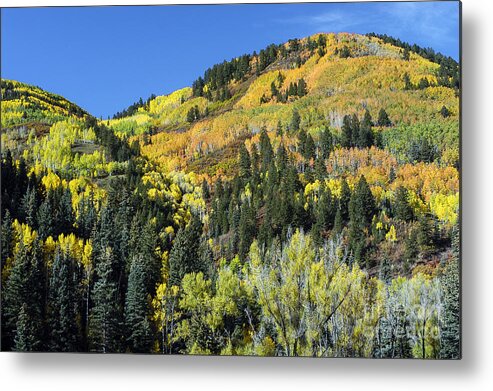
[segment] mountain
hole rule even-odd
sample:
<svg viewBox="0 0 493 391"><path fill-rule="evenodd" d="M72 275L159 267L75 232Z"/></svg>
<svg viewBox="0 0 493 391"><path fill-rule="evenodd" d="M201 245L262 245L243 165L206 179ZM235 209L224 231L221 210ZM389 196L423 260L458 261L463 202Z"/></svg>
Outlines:
<svg viewBox="0 0 493 391"><path fill-rule="evenodd" d="M367 108L375 119L383 107L395 126L436 127L444 126L457 135L458 101L457 91L452 86L456 70L443 69L441 65L410 51L404 60L406 49L392 45L382 38L352 34L319 34L302 40L295 40L279 46L272 45L265 50L273 59L261 60L269 56L262 51L258 56L247 56L248 64L239 77L233 73L243 57L221 64L220 72L210 76L201 93L194 93L192 88L185 88L168 95L151 99L130 116L110 121L110 125L121 134L136 135L146 156L165 165L170 170L190 167L195 171L213 174L218 169L233 165L237 141L254 137L264 125L271 134L279 125L284 129L289 129L293 111L297 109L302 119L301 126L317 140L324 126L340 129L344 115L355 113L361 117ZM298 84L301 79L305 83L303 97L295 93L285 97L293 84ZM285 132L284 143L289 147L297 142L294 133ZM439 113L444 105L450 114L445 118ZM188 115L196 106L198 115ZM451 143L458 145L456 137ZM448 144L442 148L454 147Z"/></svg>
<svg viewBox="0 0 493 391"><path fill-rule="evenodd" d="M1 79L1 93L2 97L1 110L2 144L4 149L9 149L21 153L26 145L29 134L36 137L40 137L48 133L50 126L56 122L72 118L82 120L90 115L73 103L58 95L47 92L38 87L11 80Z"/></svg>
<svg viewBox="0 0 493 391"><path fill-rule="evenodd" d="M68 351L402 358L460 358L459 272L460 268L459 125L460 67L452 58L384 35L317 34L266 48L212 66L190 86L166 95L142 99L107 120L98 120L64 98L16 81L2 80L2 252L2 350Z"/></svg>

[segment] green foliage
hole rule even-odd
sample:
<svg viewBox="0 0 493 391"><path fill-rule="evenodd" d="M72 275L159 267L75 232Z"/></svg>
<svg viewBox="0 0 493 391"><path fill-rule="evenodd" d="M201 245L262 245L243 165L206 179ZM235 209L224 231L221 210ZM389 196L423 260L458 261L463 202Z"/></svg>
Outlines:
<svg viewBox="0 0 493 391"><path fill-rule="evenodd" d="M117 288L117 283L114 276L114 266L115 258L113 252L110 247L106 247L102 252L101 257L98 261L95 272L96 276L96 280L92 292L92 298L94 305L90 313L88 337L90 349L92 351L104 353L119 352L122 346L121 311L118 304Z"/></svg>
<svg viewBox="0 0 493 391"><path fill-rule="evenodd" d="M2 82L2 119L4 152L2 156L2 346L8 350L29 350L252 355L284 355L346 357L459 358L460 344L458 241L452 227L458 219L458 109L454 63L425 49L388 44L389 39L342 34L321 34L269 47L257 54L243 56L212 67L189 88L137 102L111 120L100 122L62 100L34 88Z"/></svg>
<svg viewBox="0 0 493 391"><path fill-rule="evenodd" d="M452 257L446 266L442 277L443 299L442 337L440 347L440 358L451 359L459 359L461 356L461 328L460 315L461 307L460 268L460 228L458 225L454 227L452 248L453 252Z"/></svg>
<svg viewBox="0 0 493 391"><path fill-rule="evenodd" d="M128 348L133 352L144 353L149 353L151 350L154 332L149 317L150 309L146 286L147 281L146 270L144 263L144 259L141 255L133 258L128 279L128 284L125 302L125 310L124 314Z"/></svg>
<svg viewBox="0 0 493 391"><path fill-rule="evenodd" d="M73 352L78 350L80 339L80 332L78 323L79 313L77 298L77 289L76 266L67 249L64 251L58 247L55 252L49 283L48 310L48 323L50 336L48 350L56 352Z"/></svg>
<svg viewBox="0 0 493 391"><path fill-rule="evenodd" d="M377 125L380 126L384 127L388 127L392 125L392 123L389 118L388 115L384 109L380 109L378 116Z"/></svg>
<svg viewBox="0 0 493 391"><path fill-rule="evenodd" d="M208 265L204 265L200 264L199 249L201 233L202 233L202 224L198 218L199 217L194 216L190 223L186 227L179 230L174 241L173 246L170 252L169 262L170 266L170 281L172 285L179 285L180 282L185 274L195 272L206 271Z"/></svg>

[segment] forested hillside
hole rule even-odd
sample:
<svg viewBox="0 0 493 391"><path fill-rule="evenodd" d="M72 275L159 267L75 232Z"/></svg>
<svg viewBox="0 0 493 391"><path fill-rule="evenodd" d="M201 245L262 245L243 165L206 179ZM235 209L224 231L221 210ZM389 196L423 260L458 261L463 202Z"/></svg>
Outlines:
<svg viewBox="0 0 493 391"><path fill-rule="evenodd" d="M460 358L459 86L459 66L453 59L384 35L321 34L276 45L211 66L189 86L170 94L141 99L107 120L97 119L64 98L16 81L2 80L2 253L2 350L124 352L148 353L401 358Z"/></svg>

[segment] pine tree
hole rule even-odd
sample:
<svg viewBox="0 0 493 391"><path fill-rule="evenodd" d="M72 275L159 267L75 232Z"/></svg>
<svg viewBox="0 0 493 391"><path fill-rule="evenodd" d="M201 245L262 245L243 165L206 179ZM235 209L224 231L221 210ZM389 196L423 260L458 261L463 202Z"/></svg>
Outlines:
<svg viewBox="0 0 493 391"><path fill-rule="evenodd" d="M401 304L399 304L397 310L397 325L395 333L395 347L391 355L392 358L411 358L413 357L411 345L409 335L410 324L405 312L404 306Z"/></svg>
<svg viewBox="0 0 493 391"><path fill-rule="evenodd" d="M37 201L36 193L36 189L30 186L29 185L26 192L23 196L21 202L21 211L23 218L28 225L34 229L38 228L37 227L36 218L36 212L38 208Z"/></svg>
<svg viewBox="0 0 493 391"><path fill-rule="evenodd" d="M75 221L75 214L72 208L72 197L70 189L66 188L67 189L61 189L61 193L58 200L59 201L57 207L55 211L55 215L57 216L55 227L55 232L67 234L73 232Z"/></svg>
<svg viewBox="0 0 493 391"><path fill-rule="evenodd" d="M198 218L195 215L186 227L179 230L174 240L172 249L171 249L169 257L170 271L170 285L180 285L182 279L185 274L194 272L207 271L207 265L200 265L199 260L199 251L200 239L202 231L202 224Z"/></svg>
<svg viewBox="0 0 493 391"><path fill-rule="evenodd" d="M340 234L342 232L343 226L343 221L342 217L341 210L340 208L337 208L336 215L335 215L333 232L336 234Z"/></svg>
<svg viewBox="0 0 493 391"><path fill-rule="evenodd" d="M78 214L76 222L77 230L79 236L88 240L95 225L97 220L97 214L94 203L93 195L92 193L89 197L83 196L79 203L78 210ZM43 220L48 220L47 214L49 211L49 205L48 210L43 213ZM40 226L41 228L41 222L39 222Z"/></svg>
<svg viewBox="0 0 493 391"><path fill-rule="evenodd" d="M392 271L391 264L388 258L386 257L380 262L379 279L381 280L387 284L390 284L392 277Z"/></svg>
<svg viewBox="0 0 493 391"><path fill-rule="evenodd" d="M244 144L240 144L239 157L239 169L240 177L245 180L248 180L251 174L251 162L249 153Z"/></svg>
<svg viewBox="0 0 493 391"><path fill-rule="evenodd" d="M450 112L445 105L443 105L440 111L441 116L444 118L446 118L450 116Z"/></svg>
<svg viewBox="0 0 493 391"><path fill-rule="evenodd" d="M278 121L276 128L276 136L282 137L283 135L283 127L281 123L281 121Z"/></svg>
<svg viewBox="0 0 493 391"><path fill-rule="evenodd" d="M14 339L17 333L17 328L22 307L25 306L25 318L20 323L24 329L18 338L22 337L23 341L30 341L29 350L42 350L44 338L45 303L44 294L46 290L44 261L39 239L35 239L29 246L21 241L14 257L13 266L3 287L2 304L2 349L8 350L14 347Z"/></svg>
<svg viewBox="0 0 493 391"><path fill-rule="evenodd" d="M209 184L205 178L204 178L201 185L203 199L207 202L209 201L211 196L210 192L210 188Z"/></svg>
<svg viewBox="0 0 493 391"><path fill-rule="evenodd" d="M153 334L149 317L150 311L146 283L147 282L146 269L144 265L144 258L139 255L134 257L131 264L125 301L125 310L124 315L128 349L132 352L141 353L150 353L153 341Z"/></svg>
<svg viewBox="0 0 493 391"><path fill-rule="evenodd" d="M327 230L331 228L335 218L335 210L331 194L330 189L324 187L321 191L319 199L317 203L316 214L316 220L322 230Z"/></svg>
<svg viewBox="0 0 493 391"><path fill-rule="evenodd" d="M430 84L427 78L423 77L424 78L421 78L418 84L418 89L425 89L429 87L430 85Z"/></svg>
<svg viewBox="0 0 493 391"><path fill-rule="evenodd" d="M68 251L63 251L58 247L55 252L49 283L48 298L48 319L49 339L48 350L56 352L76 352L79 340L79 329L77 323L78 314L77 305L76 288L78 283L75 277L75 269L74 260L69 256Z"/></svg>
<svg viewBox="0 0 493 391"><path fill-rule="evenodd" d="M5 212L3 219L1 230L1 270L3 271L7 258L11 257L13 252L13 245L14 233L12 227L13 222L8 208Z"/></svg>
<svg viewBox="0 0 493 391"><path fill-rule="evenodd" d="M29 313L28 305L24 303L21 307L16 325L16 331L14 341L14 345L13 350L22 352L33 351L37 351L41 350L40 348L41 342L36 336L39 327L38 322L36 322Z"/></svg>
<svg viewBox="0 0 493 391"><path fill-rule="evenodd" d="M385 110L382 107L379 112L377 124L379 125L377 126L386 127L391 126L392 124Z"/></svg>
<svg viewBox="0 0 493 391"><path fill-rule="evenodd" d="M406 72L403 77L403 80L405 85L404 89L407 90L412 90L413 88L409 74Z"/></svg>
<svg viewBox="0 0 493 391"><path fill-rule="evenodd" d="M88 337L89 341L90 350L104 353L119 352L121 347L121 310L119 305L118 290L117 284L114 278L114 273L113 266L115 261L113 253L110 247L105 247L100 255L95 271L96 277L96 281L93 287L92 294L94 305L90 312Z"/></svg>
<svg viewBox="0 0 493 391"><path fill-rule="evenodd" d="M461 356L461 331L460 316L461 302L460 297L461 293L460 282L460 227L458 223L453 229L452 238L452 258L448 263L441 278L441 282L443 293L443 316L441 320L441 334L440 357L446 359L459 359Z"/></svg>
<svg viewBox="0 0 493 391"><path fill-rule="evenodd" d="M301 78L298 83L297 90L297 95L300 97L302 97L306 95L307 93L307 89L305 80L302 78Z"/></svg>
<svg viewBox="0 0 493 391"><path fill-rule="evenodd" d="M303 129L299 131L297 138L298 138L297 147L297 152L301 154L304 158L306 153L305 153L307 142L307 133Z"/></svg>
<svg viewBox="0 0 493 391"><path fill-rule="evenodd" d="M286 149L283 143L284 142L281 142L278 147L276 154L276 165L278 169L280 177L281 176L283 176L288 164L288 157Z"/></svg>
<svg viewBox="0 0 493 391"><path fill-rule="evenodd" d="M368 230L376 210L375 201L373 196L364 176L361 176L356 188L351 197L349 205L350 224L349 225L349 236L350 246L357 261L361 261L364 257L366 250L366 233Z"/></svg>
<svg viewBox="0 0 493 391"><path fill-rule="evenodd" d="M52 192L50 191L47 195L45 199L41 204L37 213L38 227L39 225L38 233L41 239L44 240L49 236L55 236L55 229L54 212L52 206Z"/></svg>
<svg viewBox="0 0 493 391"><path fill-rule="evenodd" d="M341 131L342 131L341 138L341 146L344 148L349 148L353 146L353 134L351 117L349 115L345 115L343 119L343 125Z"/></svg>
<svg viewBox="0 0 493 391"><path fill-rule="evenodd" d="M423 215L419 217L418 222L417 237L416 235L417 244L424 250L426 250L433 246L435 237L435 228L431 217L427 215Z"/></svg>
<svg viewBox="0 0 493 391"><path fill-rule="evenodd" d="M297 109L294 109L292 115L292 116L290 124L290 128L291 132L297 132L300 128L301 118Z"/></svg>
<svg viewBox="0 0 493 391"><path fill-rule="evenodd" d="M403 52L402 59L406 61L409 61L410 57L410 53L408 48L405 48Z"/></svg>
<svg viewBox="0 0 493 391"><path fill-rule="evenodd" d="M244 203L241 208L241 213L239 223L239 235L240 239L239 246L239 255L241 260L245 259L247 255L256 233L256 223L255 214L253 209L248 203Z"/></svg>
<svg viewBox="0 0 493 391"><path fill-rule="evenodd" d="M394 215L396 218L407 222L413 219L413 210L408 200L408 193L407 189L402 186L399 186L395 194L394 211Z"/></svg>
<svg viewBox="0 0 493 391"><path fill-rule="evenodd" d="M314 159L316 155L316 148L315 143L311 135L309 133L306 138L306 142L304 150L304 158L307 160Z"/></svg>
<svg viewBox="0 0 493 391"><path fill-rule="evenodd" d="M321 134L320 143L320 147L321 155L324 160L328 159L333 149L333 140L332 135L329 129L325 128L322 132Z"/></svg>
<svg viewBox="0 0 493 391"><path fill-rule="evenodd" d="M343 223L349 221L349 204L351 197L351 191L347 182L344 178L341 181L341 195L339 201L339 207L341 218L341 219Z"/></svg>
<svg viewBox="0 0 493 391"><path fill-rule="evenodd" d="M323 159L320 156L316 158L315 163L315 178L322 182L326 178L327 174L327 168Z"/></svg>
<svg viewBox="0 0 493 391"><path fill-rule="evenodd" d="M187 113L187 122L191 123L195 121L195 109L193 106L192 109L191 107Z"/></svg>
<svg viewBox="0 0 493 391"><path fill-rule="evenodd" d="M405 269L410 269L410 267L416 260L419 254L419 249L417 241L417 229L412 228L409 233L405 240L405 244L404 259L405 263L404 265Z"/></svg>
<svg viewBox="0 0 493 391"><path fill-rule="evenodd" d="M357 143L360 148L370 147L374 144L374 139L372 131L372 118L368 110L366 110L364 116L363 120L360 125L359 130Z"/></svg>
<svg viewBox="0 0 493 391"><path fill-rule="evenodd" d="M259 142L260 146L260 151L261 171L263 172L267 171L273 158L273 151L271 143L265 127L263 127L260 134L260 138Z"/></svg>

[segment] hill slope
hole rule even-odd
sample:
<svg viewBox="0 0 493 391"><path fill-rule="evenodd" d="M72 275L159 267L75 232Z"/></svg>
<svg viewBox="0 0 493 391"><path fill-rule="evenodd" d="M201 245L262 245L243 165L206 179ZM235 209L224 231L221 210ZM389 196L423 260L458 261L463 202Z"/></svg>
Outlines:
<svg viewBox="0 0 493 391"><path fill-rule="evenodd" d="M228 174L228 158L233 159L237 139L254 138L262 127L266 127L275 145L281 140L273 134L279 124L284 130L289 130L293 113L296 109L301 117L301 126L318 141L321 128L329 127L339 135L344 115L356 113L361 118L366 108L376 120L380 109L384 108L394 125L404 129L397 134L393 132L387 137L382 134L390 147L395 149L397 144L413 142L410 140L395 140L411 125L434 129L421 131L432 141L433 133L444 133L446 141L440 153L447 149L447 154L457 156L458 138L449 134L458 134L458 98L455 90L443 82L441 66L411 51L406 55L403 49L392 45L379 38L352 34L321 34L279 46L273 59L262 71L258 71L259 56L249 56L249 69L238 81L234 77L221 88L227 90L226 99L215 99L209 91L215 79L205 85L206 92L194 97L194 89L187 88L151 100L132 116L110 121L110 125L119 133L132 135L137 134L145 155L164 164L167 169L187 169L189 165L195 170L207 172L212 175L225 166ZM303 96L291 95L286 98L282 95L303 78L307 91ZM296 141L293 133L285 132L284 143L292 147ZM440 114L444 105L448 111L447 118ZM188 115L196 106L198 115Z"/></svg>
<svg viewBox="0 0 493 391"><path fill-rule="evenodd" d="M444 56L384 36L344 34L318 34L311 37L270 46L256 54L242 56L211 67L192 86L130 106L109 121L99 121L62 98L22 83L2 81L2 143L2 241L1 262L2 294L2 350L70 351L402 358L460 358L459 122L458 65Z"/></svg>

